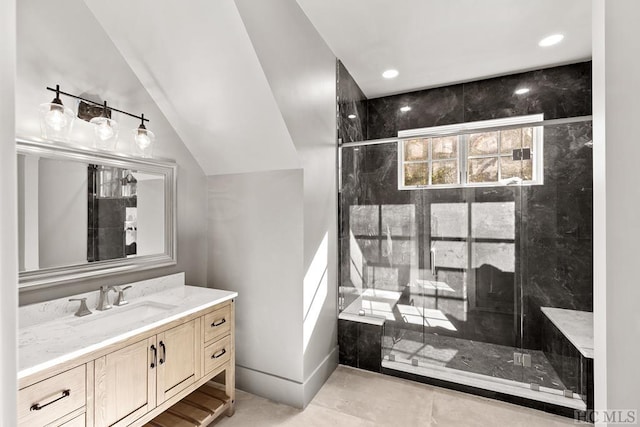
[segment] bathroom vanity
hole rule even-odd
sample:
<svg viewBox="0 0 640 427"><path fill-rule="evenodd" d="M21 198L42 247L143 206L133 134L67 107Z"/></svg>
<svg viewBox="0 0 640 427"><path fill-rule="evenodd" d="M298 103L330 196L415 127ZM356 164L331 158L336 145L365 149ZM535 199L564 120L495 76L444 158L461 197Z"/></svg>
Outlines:
<svg viewBox="0 0 640 427"><path fill-rule="evenodd" d="M74 316L80 304L65 298L19 308L18 426L34 427L45 426L88 427L121 426L194 426L207 425L221 414L232 415L234 410L235 386L234 305L238 293L184 285L184 273L134 283L126 292L127 304L96 312L99 290L71 298L87 298L87 306L94 313L80 317ZM224 381L224 385L211 382L214 378Z"/></svg>

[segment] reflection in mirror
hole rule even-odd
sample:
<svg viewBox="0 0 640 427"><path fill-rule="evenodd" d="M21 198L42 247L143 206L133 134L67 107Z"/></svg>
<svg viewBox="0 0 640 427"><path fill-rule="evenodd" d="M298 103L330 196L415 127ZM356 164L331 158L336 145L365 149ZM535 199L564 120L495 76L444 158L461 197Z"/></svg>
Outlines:
<svg viewBox="0 0 640 427"><path fill-rule="evenodd" d="M164 218L163 214L164 198L164 181L162 176L110 166L90 164L88 168L88 219L87 242L87 261L91 262L149 254L163 252L164 230ZM140 225L137 218L141 219Z"/></svg>
<svg viewBox="0 0 640 427"><path fill-rule="evenodd" d="M41 143L18 141L19 266L21 287L27 283L48 284L52 278L68 280L74 273L78 277L144 268L175 263L174 213L175 165L162 162L122 157L104 153L89 152Z"/></svg>

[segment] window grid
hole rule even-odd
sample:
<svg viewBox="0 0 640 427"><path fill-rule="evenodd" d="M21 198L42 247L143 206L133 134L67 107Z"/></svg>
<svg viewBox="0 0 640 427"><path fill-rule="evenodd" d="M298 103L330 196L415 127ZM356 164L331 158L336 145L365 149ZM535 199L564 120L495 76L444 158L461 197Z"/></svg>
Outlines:
<svg viewBox="0 0 640 427"><path fill-rule="evenodd" d="M469 160L476 159L489 159L493 158L497 159L497 181L484 181L481 183L492 183L501 181L503 178L502 167L504 158L511 159L513 154L507 154L502 152L503 129L499 131L496 131L497 135L497 151L494 153L473 155L469 154L465 157ZM533 127L523 127L518 129L520 133L520 146L514 149L520 149L529 148L531 151L531 157L532 163L535 163L535 156L534 147L524 147L525 129L532 129L532 135L535 134ZM484 132L480 132L468 135L464 135L465 143L468 154L470 151L469 145L470 143L470 135L480 134ZM467 177L467 183L472 182L468 180L470 163L467 161L466 167ZM521 170L521 174L524 167L524 159L519 160ZM534 169L536 165L532 165L532 169ZM531 180L522 180L525 181L533 181Z"/></svg>
<svg viewBox="0 0 640 427"><path fill-rule="evenodd" d="M448 137L456 137L456 157L433 159L433 140L441 137L403 138L399 140L399 148L402 147L401 157L401 169L398 176L400 180L399 189L444 188L477 187L503 185L499 182L504 179L504 163L513 158L513 154L503 153L503 132L507 129L496 129L488 130L478 129L478 131L455 135L451 135ZM520 137L516 146L512 150L530 149L531 161L530 179L524 179L525 171L525 159L514 160L519 163L519 172L516 176L521 178L523 184L528 185L543 184L541 157L542 153L542 128L538 126L528 126L524 122L522 127L517 128L520 132ZM497 180L475 182L470 180L471 170L471 160L496 159ZM470 135L482 134L491 132L497 132L496 151L492 153L470 155ZM455 162L455 183L445 183L433 184L433 162ZM404 160L405 154L405 142L416 139L423 141L428 141L428 152L426 160ZM410 164L425 164L427 168L426 184L406 184L405 166ZM525 133L526 129L531 129L529 142L525 143Z"/></svg>

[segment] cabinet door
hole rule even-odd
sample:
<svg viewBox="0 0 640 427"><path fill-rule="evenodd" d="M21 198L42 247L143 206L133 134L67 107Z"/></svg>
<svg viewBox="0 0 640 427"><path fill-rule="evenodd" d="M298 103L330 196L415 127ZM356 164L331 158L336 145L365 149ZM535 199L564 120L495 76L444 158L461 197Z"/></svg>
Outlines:
<svg viewBox="0 0 640 427"><path fill-rule="evenodd" d="M199 328L200 324L199 320L194 320L157 335L158 351L157 392L157 403L160 404L195 382L199 377L200 355L200 333Z"/></svg>
<svg viewBox="0 0 640 427"><path fill-rule="evenodd" d="M118 426L124 426L156 407L156 354L157 350L155 338L149 338L114 352L95 360L95 427Z"/></svg>

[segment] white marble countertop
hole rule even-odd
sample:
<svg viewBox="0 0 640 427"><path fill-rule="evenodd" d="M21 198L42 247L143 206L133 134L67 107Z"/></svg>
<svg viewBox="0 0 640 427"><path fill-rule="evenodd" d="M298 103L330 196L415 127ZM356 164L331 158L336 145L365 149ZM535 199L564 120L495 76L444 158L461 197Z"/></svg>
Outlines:
<svg viewBox="0 0 640 427"><path fill-rule="evenodd" d="M127 291L128 305L104 311L95 311L95 305L87 301L92 314L84 317L77 317L73 314L79 303L68 303L68 299L75 296L19 308L20 323L18 333L18 380L52 367L161 326L188 315L237 297L237 292L189 286L184 286L178 278L153 289L153 280L134 283L133 288ZM155 312L151 309L146 317L137 318L130 314L142 306L163 308ZM115 295L111 292L112 303ZM90 294L98 294L98 290Z"/></svg>
<svg viewBox="0 0 640 427"><path fill-rule="evenodd" d="M593 334L593 313L589 312L548 307L541 307L541 310L560 331L577 349L584 357L593 359L594 355Z"/></svg>

